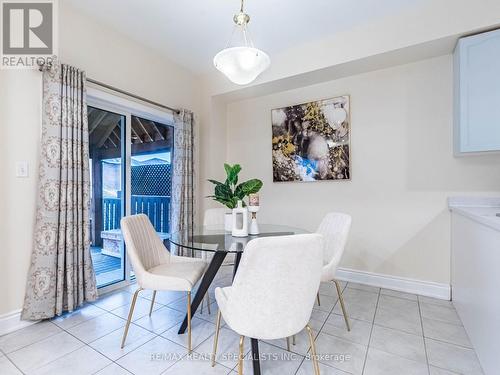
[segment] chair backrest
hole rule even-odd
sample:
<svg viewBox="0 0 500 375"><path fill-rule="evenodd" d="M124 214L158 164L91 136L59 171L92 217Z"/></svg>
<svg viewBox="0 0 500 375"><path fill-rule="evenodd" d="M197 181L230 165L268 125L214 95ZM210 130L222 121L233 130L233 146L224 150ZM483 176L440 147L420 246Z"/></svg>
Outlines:
<svg viewBox="0 0 500 375"><path fill-rule="evenodd" d="M224 208L211 208L206 210L205 209L203 224L205 226L213 227L224 226L225 220L225 215L228 211L228 209Z"/></svg>
<svg viewBox="0 0 500 375"><path fill-rule="evenodd" d="M121 219L121 228L126 247L126 251L134 271L139 285L141 285L142 276L151 268L165 263L169 263L170 259L170 254L157 234L147 215L143 214L128 216Z"/></svg>
<svg viewBox="0 0 500 375"><path fill-rule="evenodd" d="M316 232L323 235L325 243L325 247L323 257L323 261L325 265L327 264L336 269L342 257L350 230L352 220L350 215L339 213L328 213L321 222Z"/></svg>
<svg viewBox="0 0 500 375"><path fill-rule="evenodd" d="M287 337L295 334L304 329L309 320L319 286L322 267L323 239L320 234L303 234L301 235L259 238L249 242L245 249L227 301L227 314L224 319L232 329L244 336L260 339L274 339Z"/></svg>

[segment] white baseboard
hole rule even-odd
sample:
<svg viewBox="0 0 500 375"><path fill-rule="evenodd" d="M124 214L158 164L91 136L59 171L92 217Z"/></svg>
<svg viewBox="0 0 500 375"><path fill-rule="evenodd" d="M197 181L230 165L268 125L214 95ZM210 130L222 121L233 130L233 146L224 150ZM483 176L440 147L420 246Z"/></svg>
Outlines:
<svg viewBox="0 0 500 375"><path fill-rule="evenodd" d="M355 282L388 289L425 296L437 298L446 300L450 300L451 292L451 288L449 284L444 284L394 276L374 273L344 268L339 268L337 271L337 277L339 280Z"/></svg>
<svg viewBox="0 0 500 375"><path fill-rule="evenodd" d="M37 321L29 321L21 320L21 309L14 311L6 314L0 315L0 336L26 327L33 324L37 323Z"/></svg>

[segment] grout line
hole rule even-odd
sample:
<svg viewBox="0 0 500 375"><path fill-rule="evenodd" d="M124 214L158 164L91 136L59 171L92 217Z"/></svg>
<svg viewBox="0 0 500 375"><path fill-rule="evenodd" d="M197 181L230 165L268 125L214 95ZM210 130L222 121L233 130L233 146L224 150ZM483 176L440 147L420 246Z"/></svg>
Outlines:
<svg viewBox="0 0 500 375"><path fill-rule="evenodd" d="M25 374L9 357L6 353L1 350L0 349L0 354L2 354L2 356L0 356L0 358L3 357L4 357L17 369L20 373Z"/></svg>
<svg viewBox="0 0 500 375"><path fill-rule="evenodd" d="M56 335L63 332L65 330L58 326L50 320L46 320L47 323L53 324L56 328L60 329L60 331L53 333L50 334L30 343L30 344L25 345L15 350L8 353L4 352L5 356L7 356L18 351L36 343L38 343L48 338ZM14 331L3 336L1 337L4 337L14 333L19 332L30 327L33 327L38 324L43 322L45 321L41 321L27 327Z"/></svg>
<svg viewBox="0 0 500 375"><path fill-rule="evenodd" d="M371 339L374 327L375 318L377 314L378 307L381 293L381 288L379 288L379 291L376 304L375 311L372 321L368 343L364 361L363 365L362 374L364 374L367 361L368 354L370 347Z"/></svg>
<svg viewBox="0 0 500 375"><path fill-rule="evenodd" d="M423 338L424 349L426 357L426 362L429 375L430 373L430 367L428 355L427 348L424 331L423 324L423 320L421 310L420 301L417 297L419 315L420 319L421 326L422 332L422 340Z"/></svg>

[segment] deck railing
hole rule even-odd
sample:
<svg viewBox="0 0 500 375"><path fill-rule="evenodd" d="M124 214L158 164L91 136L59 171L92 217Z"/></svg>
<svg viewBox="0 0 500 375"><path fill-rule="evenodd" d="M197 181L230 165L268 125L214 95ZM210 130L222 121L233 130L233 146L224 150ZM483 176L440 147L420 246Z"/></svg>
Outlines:
<svg viewBox="0 0 500 375"><path fill-rule="evenodd" d="M169 233L169 220L170 196L158 196L132 195L131 204L131 214L137 214L142 213L148 216L156 231L165 233ZM109 230L116 229L120 227L119 223L122 216L121 207L121 198L103 198L103 230Z"/></svg>

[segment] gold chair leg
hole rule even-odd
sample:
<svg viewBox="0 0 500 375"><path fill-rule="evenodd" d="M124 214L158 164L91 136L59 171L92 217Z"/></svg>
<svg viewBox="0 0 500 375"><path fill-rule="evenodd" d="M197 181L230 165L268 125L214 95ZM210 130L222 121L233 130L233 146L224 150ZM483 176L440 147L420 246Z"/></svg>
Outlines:
<svg viewBox="0 0 500 375"><path fill-rule="evenodd" d="M127 321L122 339L121 346L122 350L124 347L129 328L133 314L137 298L139 293L142 289L143 288L138 288L135 292L133 296L132 302L130 307Z"/></svg>
<svg viewBox="0 0 500 375"><path fill-rule="evenodd" d="M150 309L149 314L149 316L151 316L153 309L155 301L156 294L156 290L154 290L153 293Z"/></svg>
<svg viewBox="0 0 500 375"><path fill-rule="evenodd" d="M320 371L316 350L314 336L311 328L308 323L306 327L309 336L311 351L313 366L315 375L320 375Z"/></svg>
<svg viewBox="0 0 500 375"><path fill-rule="evenodd" d="M291 352L290 351L290 339L288 336L286 339L287 347L287 351Z"/></svg>
<svg viewBox="0 0 500 375"><path fill-rule="evenodd" d="M187 315L188 323L187 321L188 327L188 352L190 355L192 351L191 332L191 293L189 290L187 293Z"/></svg>
<svg viewBox="0 0 500 375"><path fill-rule="evenodd" d="M335 284L341 307L344 317L345 322L347 327L347 330L349 331L351 330L350 325L350 324L345 306L343 296L339 282L337 280L333 280L333 281Z"/></svg>
<svg viewBox="0 0 500 375"><path fill-rule="evenodd" d="M320 305L320 296L318 291L317 296L317 303L319 307Z"/></svg>
<svg viewBox="0 0 500 375"><path fill-rule="evenodd" d="M238 375L243 375L243 366L244 348L244 336L240 336L239 348L238 367Z"/></svg>
<svg viewBox="0 0 500 375"><path fill-rule="evenodd" d="M215 366L217 349L219 336L220 327L221 319L221 312L219 309L217 316L216 325L216 329L214 339L213 350L211 362L211 366L213 367Z"/></svg>

